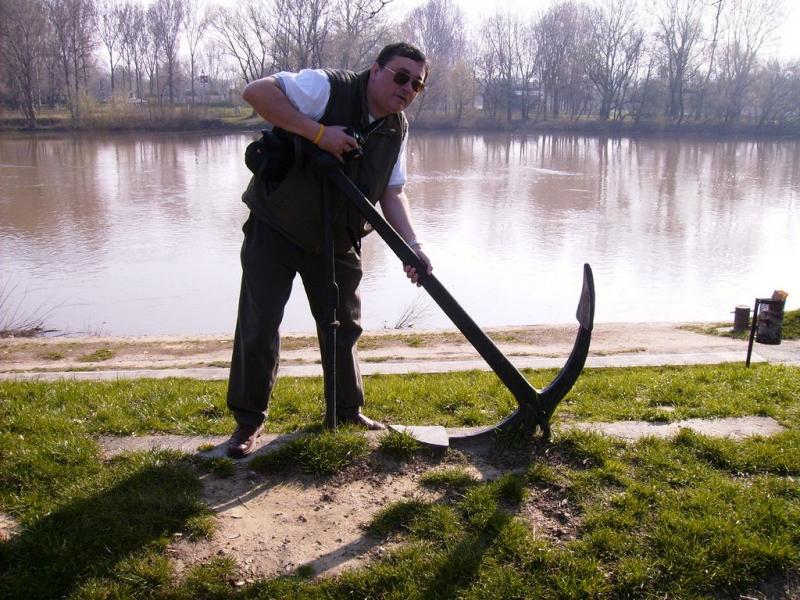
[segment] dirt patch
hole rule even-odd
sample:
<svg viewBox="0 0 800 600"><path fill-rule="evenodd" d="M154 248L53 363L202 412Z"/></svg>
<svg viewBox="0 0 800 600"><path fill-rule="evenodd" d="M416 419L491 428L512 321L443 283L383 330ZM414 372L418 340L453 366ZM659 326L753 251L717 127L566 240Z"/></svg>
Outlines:
<svg viewBox="0 0 800 600"><path fill-rule="evenodd" d="M419 481L422 474L434 469L460 467L480 481L496 478L502 471L479 454L469 454L451 450L446 452L436 452L402 466L373 452L366 463L358 465L333 478L320 478L299 474L283 477L262 475L249 470L245 464L238 463L233 477L222 479L209 475L203 476L203 498L217 514L217 529L211 539L198 541L178 539L169 548L178 575L194 565L203 563L214 557L225 556L232 558L238 566L240 580L246 583L259 578L288 573L303 565L311 567L317 576L329 576L368 563L398 545L394 536L379 538L366 533L365 527L379 510L394 502L412 499L438 501L442 496L421 486Z"/></svg>
<svg viewBox="0 0 800 600"><path fill-rule="evenodd" d="M363 565L387 552L399 543L394 537L377 538L365 532L365 527L379 510L396 501L414 498L432 501L441 500L441 495L420 486L420 477L431 470L461 468L479 481L491 481L507 473L524 471L532 453L515 449L498 450L493 444L469 444L464 449L432 452L405 464L395 463L374 451L366 461L333 478L318 478L300 474L265 476L248 469L248 460L237 462L233 476L226 478L203 474L203 499L217 514L217 528L211 539L194 541L177 537L169 549L178 574L218 556L229 556L238 566L240 581L247 583L256 579L291 572L303 565L309 565L318 576L333 575ZM695 419L670 423L627 422L574 424L570 425L632 440L648 435L673 436L684 426L705 434L741 438L747 435L770 435L784 429L775 420L763 417L740 418L707 420ZM555 484L534 487L529 497L514 511L536 535L560 545L575 538L581 517L567 499L566 490ZM193 455L208 444L216 444L215 448L201 454L207 457L224 455L224 437L143 436L122 438L102 438L100 442L106 458L125 451L145 450L156 447L171 448ZM272 451L295 437L291 435L263 435L254 457ZM376 446L380 432L368 432L372 446Z"/></svg>
<svg viewBox="0 0 800 600"><path fill-rule="evenodd" d="M30 372L85 370L187 369L201 367L226 369L231 356L232 340L227 337L106 337L10 339L0 340L0 372L8 374ZM697 356L723 352L729 361L732 351L744 361L747 342L689 331L677 323L639 323L609 324L601 323L594 327L590 358L629 357L641 361L643 355L664 355L660 362L669 363L668 356L691 354L690 362L698 362ZM435 361L448 362L480 360L478 354L459 332L452 330L366 331L358 343L362 362L366 364L394 363L407 364ZM569 355L575 338L577 325L558 326L528 326L487 330L488 334L506 355L523 359L546 358L558 359ZM314 365L320 360L316 339L311 335L282 335L282 365ZM786 342L770 360L800 361L800 342Z"/></svg>
<svg viewBox="0 0 800 600"><path fill-rule="evenodd" d="M0 542L6 542L19 533L20 527L15 519L9 515L0 512Z"/></svg>

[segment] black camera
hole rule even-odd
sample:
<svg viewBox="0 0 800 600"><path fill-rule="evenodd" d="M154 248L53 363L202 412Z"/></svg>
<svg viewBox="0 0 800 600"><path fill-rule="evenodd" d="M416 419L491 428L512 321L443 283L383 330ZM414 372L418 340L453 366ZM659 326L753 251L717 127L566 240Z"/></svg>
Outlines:
<svg viewBox="0 0 800 600"><path fill-rule="evenodd" d="M350 127L346 128L344 133L355 139L358 145L357 148L351 150L342 156L346 159L359 159L363 157L363 146L365 143L365 137L359 132Z"/></svg>

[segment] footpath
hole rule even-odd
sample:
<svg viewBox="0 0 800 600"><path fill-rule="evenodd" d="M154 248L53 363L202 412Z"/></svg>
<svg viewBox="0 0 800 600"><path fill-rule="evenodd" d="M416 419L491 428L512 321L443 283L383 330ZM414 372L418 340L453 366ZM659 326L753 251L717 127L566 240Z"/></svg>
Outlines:
<svg viewBox="0 0 800 600"><path fill-rule="evenodd" d="M0 340L0 380L114 380L118 379L183 377L208 380L227 380L232 340L222 337L57 337ZM745 363L748 339L737 339L706 333L712 325L699 323L600 323L595 326L587 368L736 363ZM488 366L467 341L455 330L422 331L413 329L366 332L358 346L363 374L429 373L471 370L488 370ZM559 368L564 364L572 348L577 326L529 326L489 330L488 334L514 365L521 369ZM308 335L289 334L282 337L282 376L320 376L322 372L315 338ZM775 364L800 365L800 340L786 340L776 346L754 344L751 363L767 362Z"/></svg>

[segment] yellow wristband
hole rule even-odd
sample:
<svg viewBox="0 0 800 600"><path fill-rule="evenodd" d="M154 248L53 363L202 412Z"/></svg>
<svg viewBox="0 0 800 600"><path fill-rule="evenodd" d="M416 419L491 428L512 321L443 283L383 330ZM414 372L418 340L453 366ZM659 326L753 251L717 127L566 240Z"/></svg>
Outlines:
<svg viewBox="0 0 800 600"><path fill-rule="evenodd" d="M325 129L324 125L320 123L320 127L318 132L315 137L312 141L313 144L316 145L318 144L322 137Z"/></svg>

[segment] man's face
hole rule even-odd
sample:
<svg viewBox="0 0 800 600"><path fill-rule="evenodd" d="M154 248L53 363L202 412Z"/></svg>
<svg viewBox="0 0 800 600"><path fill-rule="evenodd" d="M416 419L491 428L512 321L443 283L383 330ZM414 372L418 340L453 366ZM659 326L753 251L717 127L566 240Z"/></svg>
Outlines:
<svg viewBox="0 0 800 600"><path fill-rule="evenodd" d="M426 74L424 64L402 56L395 56L388 61L383 68L375 62L371 68L369 85L367 89L369 108L373 117L379 118L389 114L400 112L410 105L417 95L412 86L413 80L423 80ZM394 82L395 73L403 73L411 77L403 86Z"/></svg>

